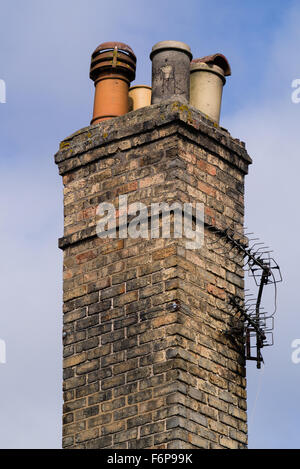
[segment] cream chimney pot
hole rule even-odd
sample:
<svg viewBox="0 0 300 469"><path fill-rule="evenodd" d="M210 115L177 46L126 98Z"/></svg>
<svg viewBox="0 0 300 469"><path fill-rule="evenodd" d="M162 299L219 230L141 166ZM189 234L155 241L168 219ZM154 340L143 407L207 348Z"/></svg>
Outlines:
<svg viewBox="0 0 300 469"><path fill-rule="evenodd" d="M147 106L151 105L151 87L146 85L135 85L129 89L129 111L133 111Z"/></svg>
<svg viewBox="0 0 300 469"><path fill-rule="evenodd" d="M223 87L226 82L225 76L231 75L230 67L226 58L221 54L215 54L215 55L204 57L200 59L196 59L191 62L190 75L190 104L198 109L203 113L207 115L210 119L219 124Z"/></svg>

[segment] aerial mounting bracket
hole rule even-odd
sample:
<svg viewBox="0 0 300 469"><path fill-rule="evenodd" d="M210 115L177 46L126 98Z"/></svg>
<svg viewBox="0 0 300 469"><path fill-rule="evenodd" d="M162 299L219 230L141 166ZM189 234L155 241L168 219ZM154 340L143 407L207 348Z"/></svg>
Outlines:
<svg viewBox="0 0 300 469"><path fill-rule="evenodd" d="M277 263L271 256L271 252L268 247L257 238L247 238L254 233L241 233L228 227L221 229L211 225L206 225L208 229L216 234L216 241L211 242L209 246L214 246L214 250L219 253L221 248L223 255L239 256L239 260L244 268L254 280L258 289L255 295L246 293L244 299L236 295L228 295L228 307L233 314L232 321L232 327L222 332L236 344L244 343L245 349L245 359L257 361L257 368L261 368L261 364L263 361L261 350L264 347L273 345L274 316L276 311L277 293L277 289L276 284L282 281L280 269ZM262 305L262 300L264 288L272 283L275 288L275 307L273 313L266 313Z"/></svg>

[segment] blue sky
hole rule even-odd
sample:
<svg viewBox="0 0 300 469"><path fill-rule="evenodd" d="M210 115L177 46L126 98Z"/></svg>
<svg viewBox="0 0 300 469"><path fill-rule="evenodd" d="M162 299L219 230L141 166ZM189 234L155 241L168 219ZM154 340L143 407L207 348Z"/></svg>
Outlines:
<svg viewBox="0 0 300 469"><path fill-rule="evenodd" d="M278 310L275 325L275 345L265 352L266 367L258 372L251 362L248 367L249 444L250 448L299 448L299 400L298 393L300 366L291 362L291 342L300 336L298 281L299 242L299 157L298 146L300 106L291 102L291 81L300 77L299 47L300 37L300 3L296 1L255 1L189 0L185 2L160 0L145 1L59 0L0 0L0 79L5 80L7 88L7 104L0 104L0 191L2 261L0 271L2 291L1 299L0 336L7 343L7 364L0 366L0 406L1 410L0 448L59 448L61 427L61 330L62 256L57 247L57 239L63 233L62 183L52 158L62 139L90 122L92 112L93 84L89 78L90 54L101 42L115 40L127 43L133 48L138 58L136 83L151 84L151 65L149 54L153 45L160 40L172 39L189 43L195 58L222 51L231 63L232 73L224 89L221 125L229 129L232 135L245 141L253 162L246 184L246 201L247 225L272 247L283 271L284 283L279 286Z"/></svg>

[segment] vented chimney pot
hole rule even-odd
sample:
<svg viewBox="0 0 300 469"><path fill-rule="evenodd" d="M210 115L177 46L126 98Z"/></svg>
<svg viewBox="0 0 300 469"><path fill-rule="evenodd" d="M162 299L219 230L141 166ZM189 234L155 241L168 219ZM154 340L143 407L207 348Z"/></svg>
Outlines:
<svg viewBox="0 0 300 469"><path fill-rule="evenodd" d="M99 45L92 55L90 73L90 78L95 82L95 92L93 118L90 124L95 124L101 121L126 114L128 111L128 93L130 82L135 79L136 61L136 56L130 47L124 43L116 42L107 42Z"/></svg>
<svg viewBox="0 0 300 469"><path fill-rule="evenodd" d="M192 58L192 54L189 46L183 42L175 41L161 41L154 45L151 52L150 57L152 61L152 104L160 103L172 97L179 98L188 104L189 101L190 62Z"/></svg>
<svg viewBox="0 0 300 469"><path fill-rule="evenodd" d="M221 54L212 55L197 59L192 60L190 70L191 70L190 83L190 104L198 109L219 125L223 87L226 82L225 76L231 75L231 70L228 62L225 56Z"/></svg>

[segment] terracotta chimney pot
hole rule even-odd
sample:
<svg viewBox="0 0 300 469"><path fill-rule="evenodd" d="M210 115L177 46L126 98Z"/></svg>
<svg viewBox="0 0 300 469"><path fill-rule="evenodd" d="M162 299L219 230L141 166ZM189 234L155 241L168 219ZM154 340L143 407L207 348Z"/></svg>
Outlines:
<svg viewBox="0 0 300 469"><path fill-rule="evenodd" d="M128 111L128 93L130 82L135 79L136 61L136 56L130 47L124 43L116 42L107 42L99 45L92 55L90 73L90 78L94 81L95 87L94 109L91 124L95 124L101 121L126 114Z"/></svg>

